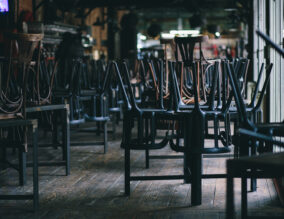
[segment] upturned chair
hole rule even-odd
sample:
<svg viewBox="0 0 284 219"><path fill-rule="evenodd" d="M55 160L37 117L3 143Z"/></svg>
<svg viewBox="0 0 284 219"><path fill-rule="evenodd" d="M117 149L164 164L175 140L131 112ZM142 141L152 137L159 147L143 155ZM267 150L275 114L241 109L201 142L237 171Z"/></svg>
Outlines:
<svg viewBox="0 0 284 219"><path fill-rule="evenodd" d="M182 179L187 180L188 182L189 172L188 168L184 167L184 174L180 175L169 175L161 176L157 175L153 176L131 176L130 171L130 150L157 150L163 148L167 145L168 141L167 134L160 142L156 142L156 119L172 120L176 120L177 118L173 111L166 111L165 109L161 109L141 108L137 105L131 86L127 64L123 62L121 72L120 70L115 62L112 62L111 64L114 70L112 74L116 74L119 80L119 84L123 94L124 104L123 129L123 136L121 144L125 151L125 194L130 196L130 182L140 180L163 180L167 179L171 180ZM135 122L137 122L137 136L133 136L132 132L133 132ZM108 77L111 78L111 73ZM122 75L119 73L122 72ZM182 119L181 117L178 119Z"/></svg>
<svg viewBox="0 0 284 219"><path fill-rule="evenodd" d="M34 204L34 210L38 210L39 202L38 177L37 139L38 131L37 120L30 120L26 119L26 96L28 76L33 54L35 49L38 45L43 36L42 34L10 33L6 35L11 41L9 58L1 60L0 71L1 75L0 103L1 101L0 110L1 114L0 119L1 136L0 138L2 153L1 161L9 166L14 168L19 171L19 179L20 185L24 185L26 182L26 154L28 150L28 140L27 136L28 130L32 130L33 162L33 193L28 195L24 194L0 195L0 199L5 200L28 200L32 199ZM6 152L6 148L12 148L18 150L19 161L18 165L11 164L7 159Z"/></svg>
<svg viewBox="0 0 284 219"><path fill-rule="evenodd" d="M271 138L275 136L284 137L284 127L283 123L264 123L256 124L249 119L246 110L246 106L242 97L241 92L234 70L233 66L227 63L227 67L231 85L234 95L239 116L239 134L238 136L240 156L247 156L247 158L241 158L238 160L229 160L227 164L228 171L227 186L227 218L234 218L233 191L233 177L242 177L242 203L241 205L242 209L241 214L242 218L247 218L247 178L252 178L253 185L252 190L257 187L255 178L267 178L283 176L283 153L275 154L268 154L257 156L257 152L261 153L266 152L273 152L273 144L284 146L283 142L276 141Z"/></svg>

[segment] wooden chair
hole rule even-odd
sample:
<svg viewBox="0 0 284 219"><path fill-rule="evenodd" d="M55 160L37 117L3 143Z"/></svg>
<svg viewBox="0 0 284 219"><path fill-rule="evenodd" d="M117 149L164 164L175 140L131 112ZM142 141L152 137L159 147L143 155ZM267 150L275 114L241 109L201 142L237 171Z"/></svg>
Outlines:
<svg viewBox="0 0 284 219"><path fill-rule="evenodd" d="M165 109L157 108L140 108L136 102L131 86L127 64L123 63L122 67L122 71L119 70L118 66L115 62L111 62L114 68L112 74L116 74L119 80L119 84L123 93L124 103L123 130L123 136L121 144L125 151L125 194L130 196L130 182L138 180L166 180L164 179L172 180L183 179L189 181L188 178L189 172L187 168L184 168L184 174L178 175L165 175L161 176L157 175L147 176L131 176L130 167L130 150L158 150L165 147L168 143L168 139L166 135L160 142L156 142L156 119L173 120L182 119L182 117L177 117L172 110L167 112ZM132 131L134 128L134 122L137 122L137 136L132 136ZM119 73L122 72L122 75ZM109 77L111 77L110 73Z"/></svg>
<svg viewBox="0 0 284 219"><path fill-rule="evenodd" d="M51 60L44 56L43 50L41 47L41 41L35 53L34 57L36 57L35 63L29 70L29 76L27 82L27 92L26 113L28 118L38 118L39 120L40 128L45 128L45 131L50 130L52 133L52 142L39 144L39 147L52 147L56 150L59 146L62 150L62 160L58 161L40 161L38 166L64 166L66 175L70 175L70 131L68 114L69 115L69 104L56 104L53 98L53 89L55 77L58 69L57 68L58 64L57 60ZM62 137L61 142L58 138L58 132L59 122L60 120ZM32 164L28 162L27 166L32 166Z"/></svg>
<svg viewBox="0 0 284 219"><path fill-rule="evenodd" d="M182 37L175 37L176 51L175 49L176 57L176 61L183 61L185 66L191 66L193 62L194 61L195 61L194 53L194 49L196 44L199 44L199 59L200 63L204 60L205 60L202 49L202 42L204 42L208 40L208 36L206 35L198 35L200 36ZM204 99L205 103L206 102L206 98L204 82L204 73L201 68L200 70L202 71L198 71L199 75L197 76L198 94L198 98L200 98L200 84L201 86L202 93L201 94ZM187 88L183 86L183 80L184 78L182 74L181 77L181 83L182 89L180 89L181 95L183 99L187 98L187 103L191 103L195 100L194 99L193 97L189 97L185 94L187 93L186 89Z"/></svg>
<svg viewBox="0 0 284 219"><path fill-rule="evenodd" d="M39 202L38 198L39 194L38 189L38 180L37 141L38 128L36 120L26 120L26 97L27 83L29 71L33 54L35 49L44 35L40 34L8 33L6 36L11 40L10 49L10 55L8 59L1 60L1 84L0 99L1 105L0 109L1 115L0 126L2 135L1 136L1 147L3 154L2 161L19 171L19 179L20 185L24 185L26 182L26 154L28 150L27 133L28 129L31 128L33 141L32 145L33 147L33 195L1 195L0 198L5 200L14 199L18 200L33 199L34 203L34 210L38 209ZM19 165L14 165L8 162L6 155L6 149L10 147L19 151ZM4 133L8 133L8 137L5 137ZM15 137L12 133L16 133Z"/></svg>

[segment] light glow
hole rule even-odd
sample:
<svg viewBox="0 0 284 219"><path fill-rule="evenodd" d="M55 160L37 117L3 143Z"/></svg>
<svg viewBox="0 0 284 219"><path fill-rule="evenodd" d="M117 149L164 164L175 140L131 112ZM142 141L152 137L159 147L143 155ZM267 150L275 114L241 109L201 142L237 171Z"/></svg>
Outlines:
<svg viewBox="0 0 284 219"><path fill-rule="evenodd" d="M196 35L200 34L200 31L198 30L172 30L171 29L170 34L179 35Z"/></svg>
<svg viewBox="0 0 284 219"><path fill-rule="evenodd" d="M141 34L140 37L141 40L146 40L148 38L146 36Z"/></svg>
<svg viewBox="0 0 284 219"><path fill-rule="evenodd" d="M175 36L175 34L167 33L161 33L161 38L166 39L173 39Z"/></svg>

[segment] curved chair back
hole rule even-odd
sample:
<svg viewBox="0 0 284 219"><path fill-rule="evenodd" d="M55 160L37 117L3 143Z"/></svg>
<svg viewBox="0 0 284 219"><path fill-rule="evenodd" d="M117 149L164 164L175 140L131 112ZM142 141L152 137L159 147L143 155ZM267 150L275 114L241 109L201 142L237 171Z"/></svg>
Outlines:
<svg viewBox="0 0 284 219"><path fill-rule="evenodd" d="M10 53L8 61L8 65L3 65L3 74L1 75L2 79L1 91L0 95L1 103L0 111L4 113L9 114L21 113L23 117L25 117L26 99L27 101L28 80L30 68L32 61L33 55L36 48L39 47L41 41L43 37L43 34L37 34L15 33L8 33L7 36L11 41L10 46Z"/></svg>

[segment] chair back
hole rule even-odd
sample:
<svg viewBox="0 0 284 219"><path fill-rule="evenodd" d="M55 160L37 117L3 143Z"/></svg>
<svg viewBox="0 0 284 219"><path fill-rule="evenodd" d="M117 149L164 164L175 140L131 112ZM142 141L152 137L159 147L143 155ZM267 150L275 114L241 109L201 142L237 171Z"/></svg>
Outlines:
<svg viewBox="0 0 284 219"><path fill-rule="evenodd" d="M15 114L20 113L24 118L26 117L25 112L27 98L28 84L29 73L31 69L31 64L35 65L36 63L32 62L33 55L36 48L39 47L41 41L43 37L43 34L12 33L8 33L4 36L11 40L10 47L10 53L8 59L2 59L1 86L0 97L1 101L0 112L7 114Z"/></svg>

